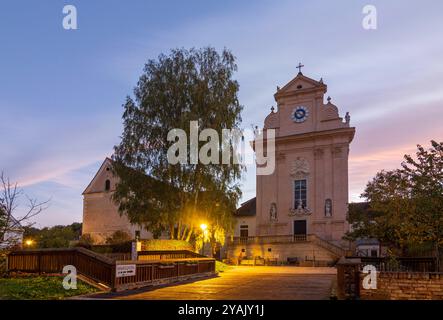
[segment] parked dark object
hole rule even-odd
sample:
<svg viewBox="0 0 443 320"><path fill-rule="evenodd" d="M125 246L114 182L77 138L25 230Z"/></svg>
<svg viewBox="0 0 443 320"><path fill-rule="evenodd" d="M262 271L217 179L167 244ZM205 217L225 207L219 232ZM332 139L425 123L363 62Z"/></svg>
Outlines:
<svg viewBox="0 0 443 320"><path fill-rule="evenodd" d="M288 257L287 260L288 264L291 265L297 265L297 267L300 263L298 258L296 257Z"/></svg>

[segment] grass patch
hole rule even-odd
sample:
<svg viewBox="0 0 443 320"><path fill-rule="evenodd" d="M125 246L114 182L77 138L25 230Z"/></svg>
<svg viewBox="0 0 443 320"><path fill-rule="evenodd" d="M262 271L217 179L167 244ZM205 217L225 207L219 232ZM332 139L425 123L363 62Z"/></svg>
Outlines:
<svg viewBox="0 0 443 320"><path fill-rule="evenodd" d="M28 277L6 278L0 278L0 300L58 300L73 296L96 292L99 290L77 279L77 289L65 290L62 285L63 277L61 276L30 276Z"/></svg>
<svg viewBox="0 0 443 320"><path fill-rule="evenodd" d="M216 265L215 269L216 269L215 271L219 273L223 272L232 268L232 266L230 266L222 262L216 260Z"/></svg>

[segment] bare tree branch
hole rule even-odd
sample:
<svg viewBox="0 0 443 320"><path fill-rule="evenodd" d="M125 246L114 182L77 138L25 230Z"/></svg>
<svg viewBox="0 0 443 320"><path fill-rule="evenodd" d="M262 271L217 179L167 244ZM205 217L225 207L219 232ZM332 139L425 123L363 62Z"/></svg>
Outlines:
<svg viewBox="0 0 443 320"><path fill-rule="evenodd" d="M2 171L0 177L0 246L6 246L9 244L13 244L16 240L13 235L24 226L28 226L32 225L30 220L49 207L50 199L41 202L36 199L33 199L27 196L22 189L19 189L17 183L11 183L9 178L6 177ZM20 197L24 195L26 197L27 203L27 208L23 216L20 217L16 216L16 212L20 204Z"/></svg>

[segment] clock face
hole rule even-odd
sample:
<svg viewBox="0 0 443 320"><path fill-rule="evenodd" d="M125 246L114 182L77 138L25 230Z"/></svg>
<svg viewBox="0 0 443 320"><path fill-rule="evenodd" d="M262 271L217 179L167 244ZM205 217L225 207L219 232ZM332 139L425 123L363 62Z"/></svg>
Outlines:
<svg viewBox="0 0 443 320"><path fill-rule="evenodd" d="M293 110L292 115L291 117L293 121L299 123L304 122L307 118L309 114L309 112L308 108L303 106L298 106L300 107L297 107Z"/></svg>

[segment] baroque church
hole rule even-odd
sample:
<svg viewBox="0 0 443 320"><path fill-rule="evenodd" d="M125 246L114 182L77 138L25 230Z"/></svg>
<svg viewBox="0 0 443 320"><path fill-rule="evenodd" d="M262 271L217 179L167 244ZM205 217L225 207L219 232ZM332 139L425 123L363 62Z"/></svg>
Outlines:
<svg viewBox="0 0 443 320"><path fill-rule="evenodd" d="M238 223L234 235L228 242L228 257L233 260L249 259L258 257L283 261L294 259L300 262L329 262L345 254L350 244L341 239L350 227L347 221L348 201L348 162L349 146L355 134L355 128L350 126L350 117L347 112L344 118L340 117L338 108L331 101L330 96L325 100L327 88L322 79L318 81L305 76L300 71L297 76L282 88L278 88L274 96L277 106L277 110L272 109L270 114L264 119L263 136L266 136L266 130L274 129L276 134L275 143L276 161L274 173L270 175L256 175L256 197L242 204L235 214Z"/></svg>
<svg viewBox="0 0 443 320"><path fill-rule="evenodd" d="M344 118L340 117L338 108L332 103L329 97L325 100L327 87L323 80L315 80L304 76L300 70L296 77L282 88L277 87L274 97L277 105L264 120L263 135L270 129L275 130L275 171L270 175L256 175L256 197L242 204L235 214L236 224L234 234L228 237L225 250L225 257L235 263L254 260L258 258L279 261L297 260L302 263L328 263L345 254L350 244L341 239L349 228L347 220L348 200L348 162L349 146L355 134L355 128L350 126L350 117L347 112ZM131 225L126 217L120 215L115 204L110 200L118 179L112 175L112 160L106 159L93 179L84 192L83 221L83 234L89 234L99 243L103 242L116 231L123 230L134 238L148 239L153 237L140 226Z"/></svg>

